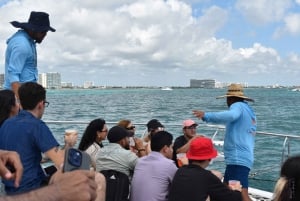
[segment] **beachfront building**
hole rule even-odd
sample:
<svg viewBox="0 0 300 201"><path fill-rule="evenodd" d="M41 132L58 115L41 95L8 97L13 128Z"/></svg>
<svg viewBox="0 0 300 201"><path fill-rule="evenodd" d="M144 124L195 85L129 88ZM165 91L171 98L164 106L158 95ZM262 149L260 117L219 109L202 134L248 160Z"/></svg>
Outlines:
<svg viewBox="0 0 300 201"><path fill-rule="evenodd" d="M85 81L84 84L83 88L86 89L95 87L94 86L94 82L90 81Z"/></svg>
<svg viewBox="0 0 300 201"><path fill-rule="evenodd" d="M39 74L39 76L38 83L42 85L44 88L53 89L57 89L61 88L61 77L60 73L54 72L48 72L50 73L45 73Z"/></svg>
<svg viewBox="0 0 300 201"><path fill-rule="evenodd" d="M61 85L62 88L73 88L73 83L71 82L62 82Z"/></svg>
<svg viewBox="0 0 300 201"><path fill-rule="evenodd" d="M190 82L190 87L193 88L215 88L216 86L216 80L212 79L202 79L204 80L191 79Z"/></svg>

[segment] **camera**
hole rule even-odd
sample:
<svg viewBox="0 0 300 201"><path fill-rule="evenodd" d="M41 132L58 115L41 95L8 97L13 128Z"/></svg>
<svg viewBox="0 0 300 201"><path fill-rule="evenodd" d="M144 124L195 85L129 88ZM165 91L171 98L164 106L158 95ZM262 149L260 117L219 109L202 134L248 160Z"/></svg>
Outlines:
<svg viewBox="0 0 300 201"><path fill-rule="evenodd" d="M81 165L82 160L82 156L81 152L78 151L74 149L71 149L69 150L68 159L67 159L70 164L76 167L80 167Z"/></svg>
<svg viewBox="0 0 300 201"><path fill-rule="evenodd" d="M63 170L65 172L80 169L89 170L91 161L90 156L86 153L74 148L70 148L66 150L65 155Z"/></svg>

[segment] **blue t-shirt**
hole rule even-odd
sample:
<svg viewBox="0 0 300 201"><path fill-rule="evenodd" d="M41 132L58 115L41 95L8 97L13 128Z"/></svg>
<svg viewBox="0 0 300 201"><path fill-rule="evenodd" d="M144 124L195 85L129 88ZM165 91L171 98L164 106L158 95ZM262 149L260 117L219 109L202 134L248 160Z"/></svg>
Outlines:
<svg viewBox="0 0 300 201"><path fill-rule="evenodd" d="M11 194L24 192L40 187L42 180L46 177L40 164L42 157L40 152L46 152L51 149L59 145L52 133L46 124L41 120L32 115L30 112L23 110L16 116L6 120L2 125L0 129L0 149L12 151L16 151L20 156L21 161L23 165L24 170L22 179L19 188L15 188L13 181L3 180L7 194Z"/></svg>
<svg viewBox="0 0 300 201"><path fill-rule="evenodd" d="M27 82L37 82L38 78L37 59L36 44L32 38L23 30L19 30L19 31L15 33L12 37L7 40L7 47L5 55L5 76L4 89L11 89L11 83L16 82L24 83Z"/></svg>

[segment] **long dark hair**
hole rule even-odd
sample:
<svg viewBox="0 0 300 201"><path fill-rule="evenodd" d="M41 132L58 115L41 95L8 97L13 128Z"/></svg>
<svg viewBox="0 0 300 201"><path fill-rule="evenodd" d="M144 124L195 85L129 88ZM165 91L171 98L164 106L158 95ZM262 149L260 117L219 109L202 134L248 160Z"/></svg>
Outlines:
<svg viewBox="0 0 300 201"><path fill-rule="evenodd" d="M16 100L14 92L10 90L1 90L0 93L0 128L2 124L8 117L9 119L10 113L11 111L13 106L15 106L16 102Z"/></svg>
<svg viewBox="0 0 300 201"><path fill-rule="evenodd" d="M102 131L103 128L106 123L104 119L99 118L91 121L85 130L84 134L83 135L79 144L79 145L78 149L84 151L91 145L96 141L97 133L97 131Z"/></svg>

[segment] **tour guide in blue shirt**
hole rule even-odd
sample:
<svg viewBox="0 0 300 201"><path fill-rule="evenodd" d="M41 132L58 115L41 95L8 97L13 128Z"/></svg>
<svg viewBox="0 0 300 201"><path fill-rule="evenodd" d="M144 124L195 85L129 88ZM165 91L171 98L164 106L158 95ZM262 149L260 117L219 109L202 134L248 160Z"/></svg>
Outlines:
<svg viewBox="0 0 300 201"><path fill-rule="evenodd" d="M49 104L46 100L46 90L40 85L33 82L28 82L21 85L19 89L20 101L23 109L14 117L7 119L2 125L0 129L0 149L12 151L16 151L20 156L21 161L23 165L23 174L20 185L16 188L13 181L9 180L3 180L7 194L13 194L25 192L38 188L42 185L43 180L45 179L45 175L40 164L42 157L41 153L43 153L54 162L57 168L62 165L64 158L64 154L63 150L57 149L59 145L49 128L41 119L43 115L45 108Z"/></svg>
<svg viewBox="0 0 300 201"><path fill-rule="evenodd" d="M224 182L226 183L230 180L240 180L242 187L242 193L243 201L247 201L250 200L248 193L248 176L251 168L252 168L254 160L254 148L256 128L256 116L252 108L248 105L247 101L251 101L254 102L254 100L245 96L244 97L243 88L240 84L232 84L228 87L228 91L225 96L217 97L218 98L226 97L229 110L220 112L206 112L197 110L193 111L194 115L206 122L210 122L218 124L226 124L226 129L224 143L224 152L226 167L224 178Z"/></svg>
<svg viewBox="0 0 300 201"><path fill-rule="evenodd" d="M12 89L18 97L18 89L21 84L27 82L37 82L38 78L37 60L36 43L41 43L47 34L48 30L55 32L56 30L50 26L49 17L48 13L42 12L38 12L32 11L30 15L29 19L27 23L22 23L15 21L11 22L12 25L17 28L21 28L11 37L7 41L7 47L5 57L5 78L4 89Z"/></svg>

